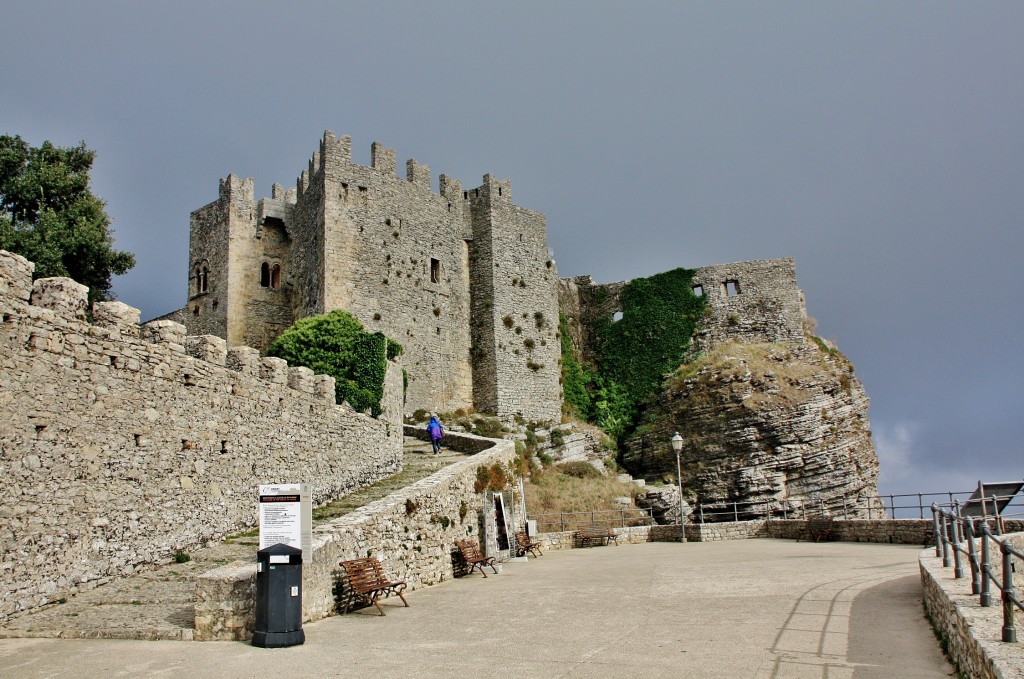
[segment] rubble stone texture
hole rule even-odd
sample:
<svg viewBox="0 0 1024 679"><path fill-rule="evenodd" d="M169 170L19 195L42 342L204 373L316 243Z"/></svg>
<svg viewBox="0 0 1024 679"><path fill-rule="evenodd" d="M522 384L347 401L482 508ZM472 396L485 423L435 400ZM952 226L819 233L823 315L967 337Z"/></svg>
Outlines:
<svg viewBox="0 0 1024 679"><path fill-rule="evenodd" d="M792 512L810 503L815 510L856 518L867 518L870 505L876 518L882 513L877 494L878 462L872 445L867 417L868 400L848 361L832 348L808 342L742 344L734 341L720 346L669 380L667 389L652 414L652 423L641 427L627 442L624 463L630 470L642 470L645 476L675 478L676 459L668 441L677 430L683 436L683 486L702 503L737 504L741 519L772 513Z"/></svg>
<svg viewBox="0 0 1024 679"><path fill-rule="evenodd" d="M175 553L257 524L255 489L261 483L304 482L312 484L315 504L333 498L398 472L402 453L402 378L399 364L388 365L382 415L378 420L334 404L333 377L311 375L309 369L288 366L277 359L261 359L255 350L240 346L228 352L219 337L186 337L183 326L164 320L138 327L138 311L117 302L96 304L93 325L84 319L87 289L65 278L31 281L32 265L19 256L0 251L0 466L5 488L0 513L0 616L54 601L154 563L171 561Z"/></svg>

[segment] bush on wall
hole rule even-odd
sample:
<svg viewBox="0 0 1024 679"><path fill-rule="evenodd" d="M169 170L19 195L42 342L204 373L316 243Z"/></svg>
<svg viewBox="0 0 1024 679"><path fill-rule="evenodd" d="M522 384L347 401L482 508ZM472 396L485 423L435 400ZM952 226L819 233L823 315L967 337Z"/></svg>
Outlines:
<svg viewBox="0 0 1024 679"><path fill-rule="evenodd" d="M381 333L367 333L358 319L342 309L301 319L278 337L267 349L267 355L287 360L290 365L308 367L318 374L328 374L336 379L335 396L337 404L346 401L359 413L369 409L375 418L380 414L388 359L396 358L402 351L401 345L387 338Z"/></svg>

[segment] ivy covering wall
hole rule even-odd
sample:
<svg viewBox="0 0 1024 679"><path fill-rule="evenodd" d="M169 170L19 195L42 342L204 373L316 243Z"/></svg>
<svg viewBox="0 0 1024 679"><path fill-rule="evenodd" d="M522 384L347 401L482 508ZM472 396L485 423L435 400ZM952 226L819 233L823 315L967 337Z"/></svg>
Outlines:
<svg viewBox="0 0 1024 679"><path fill-rule="evenodd" d="M380 403L383 397L387 361L400 355L403 347L380 333L367 333L358 319L342 309L328 313L301 319L278 337L267 349L267 355L285 359L292 365L308 367L318 374L328 374L336 379L335 396L337 404L346 401L356 410L362 412L369 409L374 418L381 413Z"/></svg>
<svg viewBox="0 0 1024 679"><path fill-rule="evenodd" d="M591 328L596 358L593 366L581 365L575 356L563 320L562 337L562 366L564 399L573 413L600 426L612 436L618 438L634 429L643 403L657 394L665 377L680 365L703 311L704 301L695 295L692 288L693 270L679 268L650 277L634 279L625 286L619 300L622 317L615 321L612 310L598 317Z"/></svg>

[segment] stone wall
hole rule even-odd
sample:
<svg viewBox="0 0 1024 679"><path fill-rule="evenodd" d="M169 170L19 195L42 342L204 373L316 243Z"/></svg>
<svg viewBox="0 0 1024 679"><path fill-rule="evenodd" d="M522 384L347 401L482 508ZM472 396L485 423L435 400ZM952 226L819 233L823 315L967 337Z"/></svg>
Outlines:
<svg viewBox="0 0 1024 679"><path fill-rule="evenodd" d="M759 260L703 267L697 270L692 279L695 291L704 297L706 304L706 314L694 337L691 352L705 351L717 345L734 340L746 343L775 342L803 342L806 313L803 293L797 286L795 264L792 258L773 260Z"/></svg>
<svg viewBox="0 0 1024 679"><path fill-rule="evenodd" d="M773 260L758 260L702 267L695 270L692 280L695 292L705 299L705 314L694 335L691 352L705 351L728 341L748 343L779 342L804 342L803 329L806 313L803 293L797 285L795 263L791 257ZM598 318L623 310L621 296L629 281L597 285L589 275L560 280L558 292L560 307L567 317L574 344L585 361L592 362L595 358L596 337L591 334Z"/></svg>
<svg viewBox="0 0 1024 679"><path fill-rule="evenodd" d="M32 265L22 258L0 250L0 428L0 475L7 485L0 514L0 616L37 606L173 558L175 553L257 524L256 488L260 483L308 482L318 504L393 474L400 468L402 449L402 378L399 364L389 364L383 415L378 420L334 404L334 380L241 346L228 350L224 340L211 336L186 337L184 326L166 320L138 326L139 311L118 302L97 303L92 310L93 324L86 320L86 288L66 278L31 281Z"/></svg>
<svg viewBox="0 0 1024 679"><path fill-rule="evenodd" d="M516 455L513 441L497 441L465 434L447 433L444 444L452 449L475 454L405 488L342 517L314 528L312 557L304 557L302 576L302 612L304 621L316 620L336 613L335 585L340 575L338 561L369 556L377 557L390 577L407 583L412 590L440 583L461 573L454 541L465 538L479 539L484 496L475 492L476 470L482 465L510 462ZM256 567L254 563L235 563L206 573L197 580L196 623L195 639L200 640L250 639L253 632Z"/></svg>
<svg viewBox="0 0 1024 679"><path fill-rule="evenodd" d="M854 520L836 519L832 524L834 541L924 545L932 541L933 526L931 520L898 519L894 520ZM803 540L808 539L807 521L802 519L778 520L760 520L702 523L689 522L686 526L687 540L699 542L762 538ZM679 524L658 525L614 529L621 539L627 538L629 542L675 541L679 539ZM579 541L574 531L543 533L539 538L546 548L559 549L579 547ZM1017 524L1007 524L1015 529Z"/></svg>
<svg viewBox="0 0 1024 679"><path fill-rule="evenodd" d="M957 580L952 567L943 567L941 557L936 557L934 549L926 549L919 555L919 563L925 607L938 634L944 639L948 654L962 676L983 679L1024 676L1024 656L1020 649L1020 643L1002 642L1002 614L999 589L992 588L992 606L981 608L978 595L971 594L971 581L969 567L964 565L965 577ZM1006 536L1019 552L1024 547L1024 532ZM994 555L991 564L993 576L1002 581L1002 561ZM1024 637L1024 615L1016 611L1017 639ZM1019 576L1017 576L1017 597L1020 598Z"/></svg>

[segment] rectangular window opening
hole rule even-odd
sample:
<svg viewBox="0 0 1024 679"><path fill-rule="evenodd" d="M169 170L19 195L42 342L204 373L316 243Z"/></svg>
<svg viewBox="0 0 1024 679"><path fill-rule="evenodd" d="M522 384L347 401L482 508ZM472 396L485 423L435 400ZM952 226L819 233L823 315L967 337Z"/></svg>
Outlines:
<svg viewBox="0 0 1024 679"><path fill-rule="evenodd" d="M440 260L431 257L430 264L430 279L432 283L439 283L441 276L441 269Z"/></svg>

